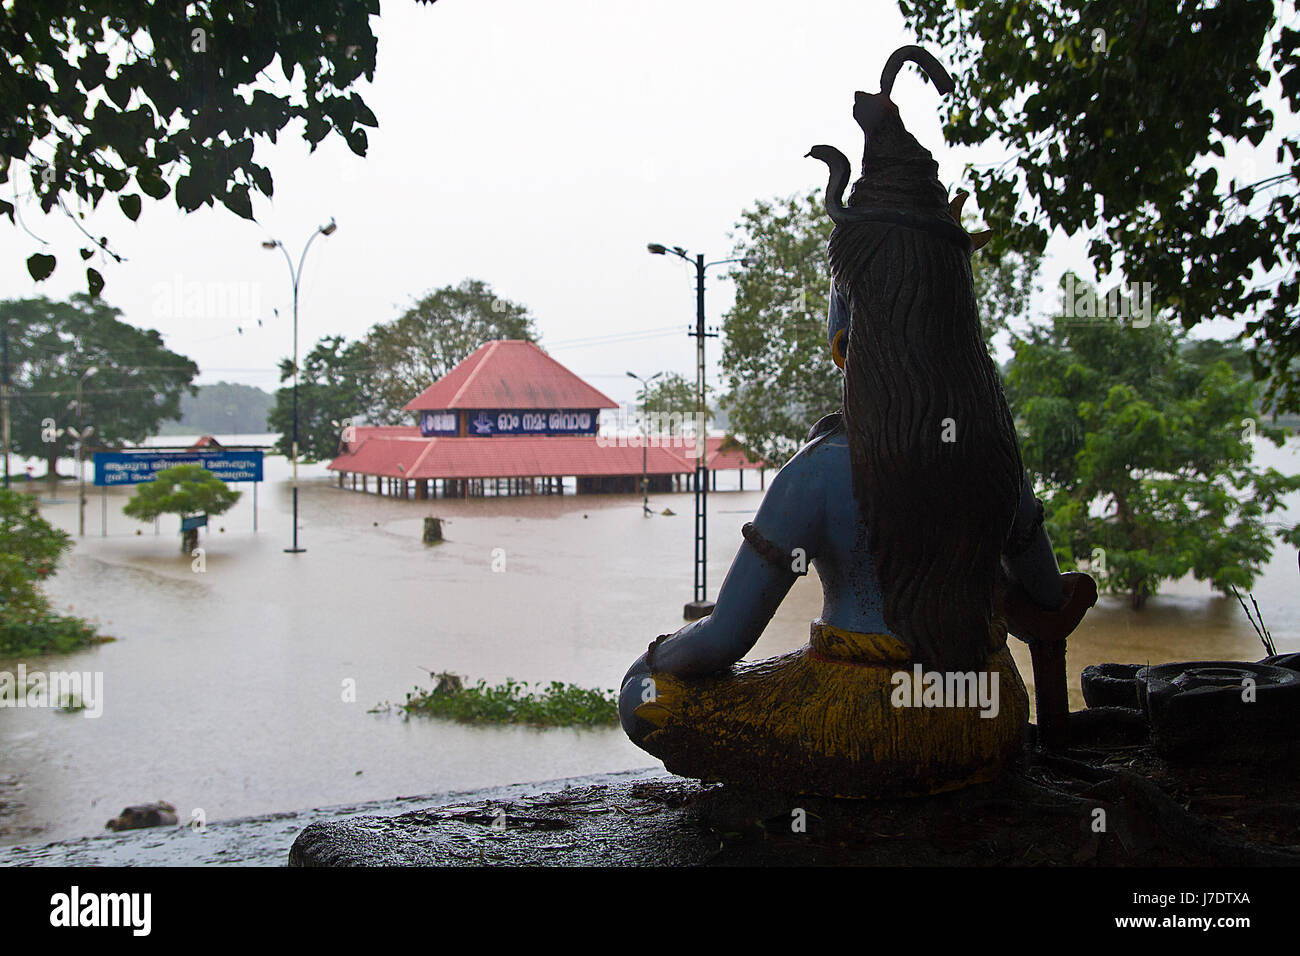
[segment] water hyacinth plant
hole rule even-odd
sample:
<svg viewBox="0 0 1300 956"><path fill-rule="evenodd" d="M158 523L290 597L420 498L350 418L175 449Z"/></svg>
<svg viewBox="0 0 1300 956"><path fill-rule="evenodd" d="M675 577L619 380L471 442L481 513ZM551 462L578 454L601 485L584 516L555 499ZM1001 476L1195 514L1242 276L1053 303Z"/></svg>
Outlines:
<svg viewBox="0 0 1300 956"><path fill-rule="evenodd" d="M594 726L615 725L618 720L616 697L612 690L589 689L554 681L545 686L508 679L502 684L490 687L481 679L472 687L465 687L462 678L455 674L430 672L437 682L432 689L413 688L400 709L405 713L448 718L470 723L521 723L539 726Z"/></svg>

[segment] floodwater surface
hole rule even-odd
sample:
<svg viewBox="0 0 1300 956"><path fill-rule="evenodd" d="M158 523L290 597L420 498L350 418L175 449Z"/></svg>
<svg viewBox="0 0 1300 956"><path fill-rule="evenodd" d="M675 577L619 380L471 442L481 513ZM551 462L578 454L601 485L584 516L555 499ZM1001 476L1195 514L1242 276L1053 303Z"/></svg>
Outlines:
<svg viewBox="0 0 1300 956"><path fill-rule="evenodd" d="M187 819L217 820L253 814L650 766L656 763L614 727L597 729L473 726L370 710L429 683L428 671L453 671L473 681L560 681L611 690L653 637L681 626L682 605L692 598L692 495L653 495L654 517L642 516L640 497L618 495L403 501L339 488L323 465L300 467L300 554L285 554L292 537L289 465L269 457L254 534L252 491L201 535L205 569L179 550L178 518L163 518L158 530L123 516L126 489L87 490L86 532L46 588L59 609L89 618L116 641L77 654L25 660L26 671L91 671L104 675L101 717L46 708L0 709L0 843L38 842L95 834L126 805L166 799ZM1077 675L1087 663L1260 658L1264 650L1237 603L1190 579L1167 586L1138 613L1121 597L1104 597L1069 643L1072 705L1082 707ZM1281 545L1254 592L1279 650L1300 650L1300 596L1295 549ZM721 491L709 497L709 596L715 594L762 492ZM815 573L798 582L748 659L770 656L803 645L822 601ZM65 481L43 515L76 534L75 486ZM1290 474L1300 472L1300 446L1294 438L1283 450L1262 442L1260 460ZM421 544L422 517L442 516L446 541L431 548ZM1028 650L1013 640L1017 665L1032 687ZM0 670L16 671L18 662L0 660Z"/></svg>

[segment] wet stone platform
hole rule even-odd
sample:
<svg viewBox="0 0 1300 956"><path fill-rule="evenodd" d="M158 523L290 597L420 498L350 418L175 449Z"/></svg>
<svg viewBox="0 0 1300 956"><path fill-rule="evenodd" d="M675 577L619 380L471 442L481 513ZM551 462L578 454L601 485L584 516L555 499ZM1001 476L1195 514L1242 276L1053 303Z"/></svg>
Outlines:
<svg viewBox="0 0 1300 956"><path fill-rule="evenodd" d="M290 866L727 866L731 865L1070 866L1300 865L1300 795L1290 768L1229 766L1170 766L1145 746L1130 745L1051 754L1028 750L1020 766L996 782L931 797L889 801L848 800L742 790L664 775L651 779L612 780L521 797L463 800L388 817L365 816L307 826L292 844Z"/></svg>
<svg viewBox="0 0 1300 956"><path fill-rule="evenodd" d="M408 812L415 808L469 801L507 802L542 792L603 784L613 784L664 777L663 770L645 769L478 789L436 793L328 807L274 813L211 822L201 831L185 826L167 826L96 835L54 842L21 844L0 847L0 867L9 866L247 866L284 867L288 861L290 848L296 837L312 824L324 822L339 826L354 817L373 818Z"/></svg>
<svg viewBox="0 0 1300 956"><path fill-rule="evenodd" d="M465 801L390 817L366 817L310 825L296 838L289 856L290 866L692 866L709 862L719 843L685 808L704 788L698 783L675 778L579 787L512 800Z"/></svg>

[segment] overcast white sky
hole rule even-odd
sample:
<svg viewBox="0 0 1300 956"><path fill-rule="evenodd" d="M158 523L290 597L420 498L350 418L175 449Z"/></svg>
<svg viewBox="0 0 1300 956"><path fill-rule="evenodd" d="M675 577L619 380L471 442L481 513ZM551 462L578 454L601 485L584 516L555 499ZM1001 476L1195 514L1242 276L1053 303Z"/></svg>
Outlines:
<svg viewBox="0 0 1300 956"><path fill-rule="evenodd" d="M694 320L694 271L678 259L647 254L646 242L680 245L713 259L729 258L736 219L753 202L825 186L825 166L803 155L817 142L836 145L858 164L863 139L851 114L854 90L877 91L882 63L897 46L910 42L894 0L666 0L648 4L621 0L441 0L430 8L404 0L387 0L374 24L380 44L375 84L357 87L379 119L366 159L356 157L335 137L310 154L296 126L255 155L275 176L274 199L254 198L255 223L220 208L184 215L169 198L146 202L138 223L127 221L111 198L93 213L88 230L107 235L127 263L98 263L107 283L105 297L134 324L161 330L169 347L199 363L201 384L225 380L275 388L277 361L292 352L291 289L284 257L259 245L268 236L283 239L295 258L315 228L335 217L339 231L314 243L304 270L300 303L300 349L329 333L356 339L431 289L475 276L534 312L544 348L617 401L632 401L637 386L624 372L694 371L694 342L684 332ZM30 204L22 209L27 226L60 257L52 279L34 284L23 263L40 245L20 229L0 229L0 296L65 295L85 288L77 232L59 215L44 217ZM995 149L977 156L943 146L937 92L908 65L893 90L908 127L937 157L945 185L959 185L966 161L1000 159ZM241 292L225 314L190 314L170 290L194 283ZM1042 282L1051 285L1067 265L1087 275L1082 240L1056 237ZM731 303L732 287L719 268L707 286L707 318L715 325ZM713 338L709 345L713 384L722 340ZM623 340L592 344L592 339L623 334Z"/></svg>

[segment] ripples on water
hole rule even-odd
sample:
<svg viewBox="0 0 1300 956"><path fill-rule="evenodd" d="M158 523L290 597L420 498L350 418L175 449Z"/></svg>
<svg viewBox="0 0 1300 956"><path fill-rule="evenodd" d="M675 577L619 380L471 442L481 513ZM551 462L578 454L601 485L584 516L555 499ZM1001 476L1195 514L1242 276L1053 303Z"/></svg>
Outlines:
<svg viewBox="0 0 1300 956"><path fill-rule="evenodd" d="M681 606L691 597L692 495L655 495L652 505L678 514L643 518L638 497L603 496L401 501L338 489L323 466L300 467L301 556L283 554L292 533L287 463L267 459L268 480L259 491L259 532L252 533L252 488L203 535L208 570L197 575L179 550L178 519L163 518L161 534L120 514L128 492L114 488L107 496L108 537L100 537L100 492L88 491L87 533L47 589L58 606L94 620L118 641L76 655L27 661L27 670L103 670L105 710L98 720L46 709L0 710L0 844L93 835L126 804L163 799L177 806L184 820L197 807L210 819L638 767L654 763L617 730L478 727L365 712L383 700L399 701L432 670L452 670L476 680L562 681L611 689L653 636L681 626ZM1169 585L1137 615L1119 598L1104 598L1069 643L1072 705L1082 707L1077 675L1086 664L1210 658L1259 659L1263 650L1236 603L1191 580ZM1300 649L1296 550L1282 545L1254 592L1280 651ZM715 595L761 492L710 495L710 597ZM801 646L821 605L820 587L813 574L798 582L749 658L765 657ZM42 509L60 527L76 532L75 491L65 483L62 503ZM1295 439L1283 451L1263 444L1262 460L1290 474L1300 470ZM419 542L425 514L444 516L446 543L428 549ZM1029 683L1029 653L1013 640L1017 663ZM496 548L505 550L505 571L491 570ZM355 681L355 703L343 699L349 681Z"/></svg>

